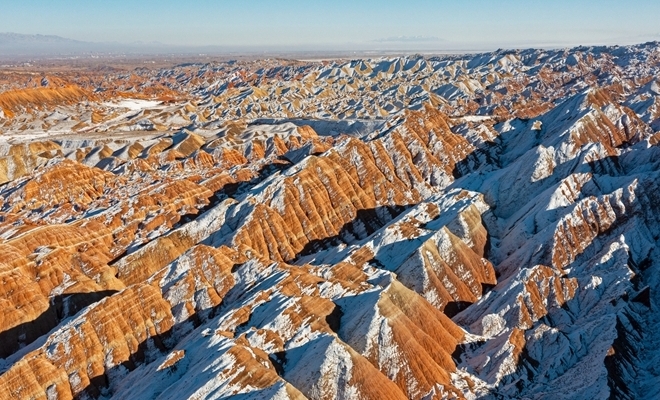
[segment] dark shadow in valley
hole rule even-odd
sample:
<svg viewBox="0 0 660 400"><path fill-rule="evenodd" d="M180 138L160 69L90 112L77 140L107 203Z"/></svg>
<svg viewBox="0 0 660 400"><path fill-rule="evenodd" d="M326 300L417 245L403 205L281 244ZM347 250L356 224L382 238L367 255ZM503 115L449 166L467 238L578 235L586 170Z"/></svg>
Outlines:
<svg viewBox="0 0 660 400"><path fill-rule="evenodd" d="M176 324L168 330L159 334L154 335L139 343L137 347L128 357L128 359L118 364L107 370L105 370L103 374L90 378L90 384L80 392L74 396L74 400L81 400L103 398L112 396L112 393L110 377L115 379L115 383L128 373L143 365L151 363L164 355L169 351L173 350L176 344L173 339L177 336L185 334L200 326L205 321L196 313L183 321ZM209 319L216 315L217 310L222 306L222 303L210 309L205 311ZM164 373L174 373L177 369L177 364L173 364L172 366L168 367Z"/></svg>
<svg viewBox="0 0 660 400"><path fill-rule="evenodd" d="M112 385L117 383L128 373L143 365L152 363L174 349L180 339L205 323L216 318L226 310L225 304L226 296L220 303L212 307L194 313L184 320L175 324L168 330L152 336L141 342L126 360L106 370L100 375L90 378L90 384L75 396L75 400L106 398L112 396ZM176 363L164 369L161 373L173 374L177 372L178 365ZM273 367L277 369L277 364L273 362ZM249 319L246 324L250 323Z"/></svg>
<svg viewBox="0 0 660 400"><path fill-rule="evenodd" d="M633 387L639 360L643 355L638 351L648 339L644 338L646 329L644 321L649 315L655 294L642 277L642 273L652 262L649 258L641 260L629 260L628 265L635 275L631 280L633 293L626 293L613 301L617 303L624 302L623 308L617 313L616 327L617 337L604 360L611 399L633 399L645 394ZM609 156L589 161L580 156L557 167L554 175L532 183L527 182L531 194L530 200L572 173L591 173L593 185L583 196L608 194L612 189L600 188L608 177L622 177L633 172L634 164L631 160L616 156ZM517 360L514 371L503 377L495 387L489 390L488 398L506 399L534 395L530 390L538 389L542 381L543 370L538 370L544 360L536 360L524 346ZM453 174L457 180L472 173L477 173L486 163L501 168L498 158L506 144L506 137L498 138L494 141L483 145L456 165ZM622 233L619 228L631 217L626 214L619 217L614 225L606 230L575 258L571 266L586 263L604 247L607 239ZM565 336L560 325L568 320L575 322L577 302L571 299L534 323L534 327L544 324L557 330ZM465 353L479 354L479 348L489 344L485 341L459 345L452 356L458 365L469 356ZM653 208L647 213L653 217L660 214L660 207L652 201L641 200L642 195L637 193L638 201L642 201L641 208ZM448 304L444 312L449 315L469 309L469 304ZM490 204L495 216L506 217L511 215L497 210L498 204ZM585 344L577 343L576 348L571 350L570 357L583 357L575 354ZM555 374L562 375L568 371L555 370ZM618 147L627 147L632 143L625 143ZM572 361L562 360L562 366ZM500 182L501 185L512 185L508 182ZM521 264L518 268L523 269L529 267ZM551 266L551 259L544 262ZM479 186L467 189L479 190Z"/></svg>
<svg viewBox="0 0 660 400"><path fill-rule="evenodd" d="M237 197L248 192L261 182L270 177L276 173L283 171L294 165L292 163L282 158L274 162L263 165L258 171L255 177L248 181L244 182L239 182L236 186L228 185L224 194L228 197Z"/></svg>
<svg viewBox="0 0 660 400"><path fill-rule="evenodd" d="M35 319L31 321L25 322L0 333L0 358L6 358L21 349L29 345L58 326L61 321L67 318L75 315L84 308L99 301L104 298L118 292L113 290L96 292L64 294L52 297L48 308Z"/></svg>
<svg viewBox="0 0 660 400"><path fill-rule="evenodd" d="M635 309L640 308L639 305L631 304L628 309L624 309L621 316L617 316L616 325L617 337L612 344L611 350L605 358L604 362L608 378L608 385L610 389L610 400L619 399L634 400L636 396L625 378L630 375L629 370L631 366L639 356L637 348L643 340L641 327L635 321L639 316ZM628 322L629 327L627 328L622 321L622 318Z"/></svg>
<svg viewBox="0 0 660 400"><path fill-rule="evenodd" d="M327 315L325 319L327 324L333 332L338 333L341 325L341 319L344 314L340 306L335 304L335 306L330 314Z"/></svg>
<svg viewBox="0 0 660 400"><path fill-rule="evenodd" d="M193 214L186 214L182 216L180 220L173 228L173 230L185 224L195 220L209 210L215 207L228 198L237 197L247 192L267 178L292 166L292 164L283 159L276 163L272 163L264 165L251 180L242 182L235 182L227 183L217 190L213 194L209 199L209 203Z"/></svg>
<svg viewBox="0 0 660 400"><path fill-rule="evenodd" d="M482 166L488 164L500 167L498 153L504 143L501 135L496 137L493 141L484 142L477 147L473 152L469 154L462 160L456 163L452 172L454 179L458 179L478 170Z"/></svg>
<svg viewBox="0 0 660 400"><path fill-rule="evenodd" d="M382 228L405 211L411 206L396 205L394 206L383 206L371 209L358 210L354 219L341 227L338 234L327 238L313 240L307 243L291 262L294 262L302 257L311 255L324 250L343 244L350 244L367 238Z"/></svg>
<svg viewBox="0 0 660 400"><path fill-rule="evenodd" d="M592 173L597 176L620 176L626 174L618 156L609 156L601 159L594 160L587 163Z"/></svg>
<svg viewBox="0 0 660 400"><path fill-rule="evenodd" d="M447 303L442 311L446 315L450 318L454 317L456 315L462 311L468 308L473 303L466 301L452 301Z"/></svg>
<svg viewBox="0 0 660 400"><path fill-rule="evenodd" d="M612 300L612 305L616 306L623 302L623 306L616 314L616 327L617 337L613 341L611 349L603 360L607 373L607 384L610 389L610 399L635 399L640 395L633 386L640 358L644 356L638 350L644 348L646 331L646 322L658 295L646 283L641 274L652 265L652 259L635 260L629 257L627 265L635 275L631 279L632 293L625 292L619 297ZM523 347L517 361L514 371L504 376L498 384L490 390L488 396L500 399L523 397L535 394L526 392L543 385L537 380L544 371L539 369L544 360L536 359L530 355L527 347ZM528 331L542 325L556 329L559 334L569 338L573 332L566 332L563 327L569 320L571 325L575 324L578 310L576 311L578 295L557 308L548 308L548 313L536 321ZM580 253L569 267L588 264L591 259L598 256L605 243L596 238L582 253ZM460 344L451 356L458 365L467 352L473 352L483 345L488 346L488 341ZM580 358L586 356L587 348L581 340L562 357ZM621 233L620 225L616 225L601 233L602 237L618 237ZM561 360L559 365L566 369L570 367L570 360ZM560 376L571 371L555 369L554 373Z"/></svg>

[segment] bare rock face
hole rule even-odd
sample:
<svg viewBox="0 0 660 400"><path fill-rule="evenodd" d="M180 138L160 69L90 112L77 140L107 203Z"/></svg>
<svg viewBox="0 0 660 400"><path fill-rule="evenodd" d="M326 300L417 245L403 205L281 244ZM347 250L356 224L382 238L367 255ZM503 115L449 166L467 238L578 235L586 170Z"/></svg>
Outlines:
<svg viewBox="0 0 660 400"><path fill-rule="evenodd" d="M188 65L123 74L92 71L37 78L20 73L0 83L0 398L123 399L239 398L243 399L652 398L659 396L658 275L660 228L660 90L657 82L660 48L651 43L637 46L549 51L531 50L432 58L415 57L311 63L276 60Z"/></svg>

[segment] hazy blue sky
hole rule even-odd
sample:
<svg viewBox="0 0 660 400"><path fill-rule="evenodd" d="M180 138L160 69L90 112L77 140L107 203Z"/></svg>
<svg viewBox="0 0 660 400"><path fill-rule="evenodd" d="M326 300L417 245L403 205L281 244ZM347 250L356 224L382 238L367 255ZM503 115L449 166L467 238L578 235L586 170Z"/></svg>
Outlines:
<svg viewBox="0 0 660 400"><path fill-rule="evenodd" d="M475 0L434 1L428 0L389 1L379 0L345 0L325 1L303 0L215 0L184 1L166 0L4 0L0 17L0 32L52 34L85 41L157 41L170 44L251 47L295 47L329 49L397 49L490 48L520 46L634 43L660 39L660 0L619 1L607 0L503 0L497 1Z"/></svg>

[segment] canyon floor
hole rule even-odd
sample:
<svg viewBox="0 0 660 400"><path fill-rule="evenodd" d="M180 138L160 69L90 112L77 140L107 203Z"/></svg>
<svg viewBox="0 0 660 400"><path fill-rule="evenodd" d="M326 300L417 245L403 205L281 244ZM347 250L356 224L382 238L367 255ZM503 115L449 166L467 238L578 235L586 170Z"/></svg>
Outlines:
<svg viewBox="0 0 660 400"><path fill-rule="evenodd" d="M557 50L504 50L480 54L299 61L278 58L146 63L49 63L0 67L0 399L482 399L636 399L660 396L660 43L630 46L586 47Z"/></svg>

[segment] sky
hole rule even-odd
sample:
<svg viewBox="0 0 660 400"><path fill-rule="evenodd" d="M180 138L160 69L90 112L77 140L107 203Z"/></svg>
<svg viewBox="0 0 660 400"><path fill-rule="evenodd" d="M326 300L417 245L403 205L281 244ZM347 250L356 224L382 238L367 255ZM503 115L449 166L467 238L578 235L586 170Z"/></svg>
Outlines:
<svg viewBox="0 0 660 400"><path fill-rule="evenodd" d="M366 50L428 49L433 50L468 49L483 50L512 47L543 47L603 44L628 44L660 39L660 1L566 0L495 0L409 0L405 1L347 0L324 1L312 0L200 0L196 1L164 0L4 0L0 17L0 32L54 35L83 41L132 43L137 41L189 46L221 46L239 49Z"/></svg>

